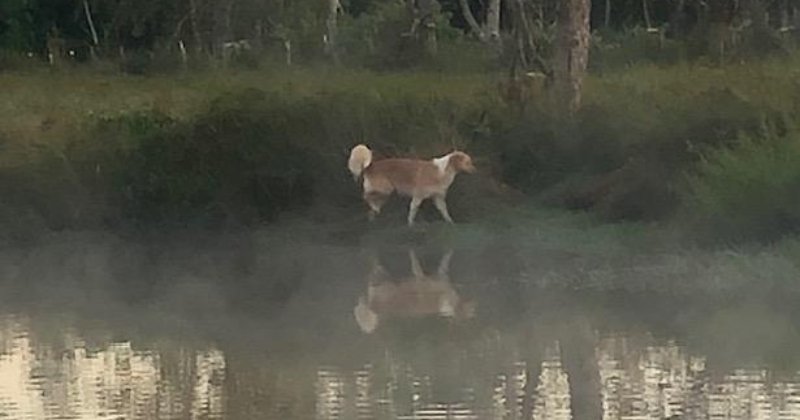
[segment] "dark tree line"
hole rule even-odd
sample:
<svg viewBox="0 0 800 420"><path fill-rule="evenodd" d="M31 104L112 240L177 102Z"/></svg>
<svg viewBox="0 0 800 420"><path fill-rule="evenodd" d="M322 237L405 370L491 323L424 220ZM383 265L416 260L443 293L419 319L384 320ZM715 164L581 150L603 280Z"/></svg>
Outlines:
<svg viewBox="0 0 800 420"><path fill-rule="evenodd" d="M384 14L377 24L389 22L385 15L389 4L405 5L396 13L406 13L407 30L397 35L417 35L426 42L435 42L436 31L454 29L478 40L499 45L501 38L511 38L524 25L528 32L547 27L557 20L559 5L566 7L570 2L554 0L275 0L3 0L0 4L0 49L44 53L59 42L69 49L91 50L95 54L111 56L134 50L177 50L184 47L188 54L223 55L225 47L236 48L235 41L248 40L249 47L258 48L273 44L285 49L288 42L299 54L334 53L340 49L341 26L373 15ZM591 6L591 24L593 29L622 30L638 26L653 30L663 30L668 37L682 37L698 32L743 32L764 40L778 33L792 32L798 19L797 0L595 0ZM537 34L523 34L530 38Z"/></svg>
<svg viewBox="0 0 800 420"><path fill-rule="evenodd" d="M744 45L757 54L786 48L785 39L793 40L800 17L796 0L282 0L3 0L0 4L0 51L10 51L47 59L53 66L62 60L117 60L127 72L145 72L157 63L186 68L194 64L227 66L232 58L249 60L254 66L267 53L287 65L300 61L325 59L337 66L344 63L377 65L395 70L437 56L442 43L457 39L480 44L511 70L503 98L524 104L526 93L538 79L555 88L565 107L572 110L579 108L582 82L587 67L592 33L619 38L638 33L658 39L659 49L666 39L698 45L701 53L723 58Z"/></svg>

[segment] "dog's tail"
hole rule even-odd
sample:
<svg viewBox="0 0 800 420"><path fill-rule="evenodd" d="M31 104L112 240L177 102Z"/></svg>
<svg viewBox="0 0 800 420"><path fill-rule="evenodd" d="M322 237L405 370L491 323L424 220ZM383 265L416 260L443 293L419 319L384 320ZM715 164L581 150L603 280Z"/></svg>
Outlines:
<svg viewBox="0 0 800 420"><path fill-rule="evenodd" d="M348 163L348 170L352 173L355 180L357 181L361 175L364 169L365 169L372 163L372 152L366 145L360 144L352 148Z"/></svg>

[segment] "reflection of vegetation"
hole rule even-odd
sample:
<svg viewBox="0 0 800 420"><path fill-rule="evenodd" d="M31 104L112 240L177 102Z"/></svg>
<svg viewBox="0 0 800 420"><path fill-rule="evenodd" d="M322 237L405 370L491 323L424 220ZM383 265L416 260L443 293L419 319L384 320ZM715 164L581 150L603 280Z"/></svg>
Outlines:
<svg viewBox="0 0 800 420"><path fill-rule="evenodd" d="M640 252L632 264L630 247L641 250L646 242L640 231L623 233L590 226L584 218L549 220L544 212L531 223L544 223L549 229L530 229L542 241L492 252L492 245L508 233L472 225L458 231L444 230L434 241L458 243L451 261L452 283L459 293L478 300L476 319L462 325L433 318L388 323L374 335L360 334L351 312L362 290L367 260L358 248L332 245L332 237L319 229L284 231L273 229L251 234L192 236L192 243L130 244L106 237L76 245L75 235L41 248L33 256L23 249L5 251L1 299L6 310L25 312L45 307L33 325L40 335L57 336L75 326L92 348L102 348L119 336L131 340L135 346L156 347L171 361L179 357L168 345L177 341L187 348L217 342L226 354L227 389L236 390L243 414L275 409L284 415L309 408L316 365L335 366L349 385L370 371L374 398L382 396L391 380L403 385L393 397L407 402L415 379L425 378L421 390L433 401L457 402L473 394L476 406L490 407L496 392L512 395L525 388L525 396L504 403L535 409L535 377L559 378L551 362L542 370L541 360L561 359L558 369L581 381L571 382L573 407L590 413L597 406L593 349L606 339L623 339L637 351L612 353L611 361L623 359L632 363L649 354L645 348L670 349L672 339L682 355L703 358L702 374L725 373L737 367L767 367L777 374L800 369L795 351L800 342L791 325L796 322L796 267L788 261L794 249L786 244L762 254ZM118 302L138 286L139 276L154 278L149 298ZM274 283L291 278L295 287L281 305L272 304ZM620 367L607 375L633 375L624 380L637 380L639 369ZM134 262L149 261L134 277L127 277L124 268ZM395 264L408 270L407 246L400 246ZM605 235L607 248L579 240L581 235L593 237ZM67 261L49 276L45 268L55 267L53 261ZM423 267L436 267L437 257L430 264L421 252ZM261 402L246 406L250 397ZM308 238L325 239L314 244ZM528 385L517 380L526 376Z"/></svg>

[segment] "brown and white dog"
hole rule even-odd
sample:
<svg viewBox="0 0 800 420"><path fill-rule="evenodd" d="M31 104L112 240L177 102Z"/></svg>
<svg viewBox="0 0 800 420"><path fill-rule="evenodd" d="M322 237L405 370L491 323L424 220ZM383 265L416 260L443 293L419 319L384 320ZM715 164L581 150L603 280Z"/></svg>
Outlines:
<svg viewBox="0 0 800 420"><path fill-rule="evenodd" d="M469 155L458 150L441 157L428 160L397 158L391 158L374 161L372 151L366 146L360 143L351 150L348 166L356 181L363 176L363 198L370 207L369 217L372 221L394 191L411 199L408 217L408 225L412 227L419 206L425 200L431 198L444 219L449 223L454 223L446 207L446 195L458 172L474 173L476 169Z"/></svg>

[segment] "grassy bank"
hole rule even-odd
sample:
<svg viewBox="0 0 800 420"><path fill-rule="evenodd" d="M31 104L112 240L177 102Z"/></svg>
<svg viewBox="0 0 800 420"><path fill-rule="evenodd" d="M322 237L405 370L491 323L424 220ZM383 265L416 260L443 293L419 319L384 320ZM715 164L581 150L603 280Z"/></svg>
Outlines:
<svg viewBox="0 0 800 420"><path fill-rule="evenodd" d="M0 210L6 229L53 229L126 225L253 223L274 221L288 211L337 220L348 220L361 208L357 191L343 165L350 145L367 141L381 154L425 156L441 153L456 145L477 157L482 175L459 181L451 198L454 211L471 222L483 220L500 206L514 203L513 189L558 207L589 210L608 220L677 220L708 238L741 239L775 239L800 227L800 205L778 198L794 190L793 179L800 178L800 160L791 151L798 135L792 128L800 93L796 80L799 56L723 67L684 66L640 66L588 78L583 109L570 121L552 111L544 91L535 90L523 109L504 101L498 87L501 75L425 72L386 74L348 70L300 69L292 72L242 71L139 78L86 70L52 73L44 70L0 74L0 187L5 198ZM748 202L753 210L738 212ZM760 165L762 170L742 171Z"/></svg>

